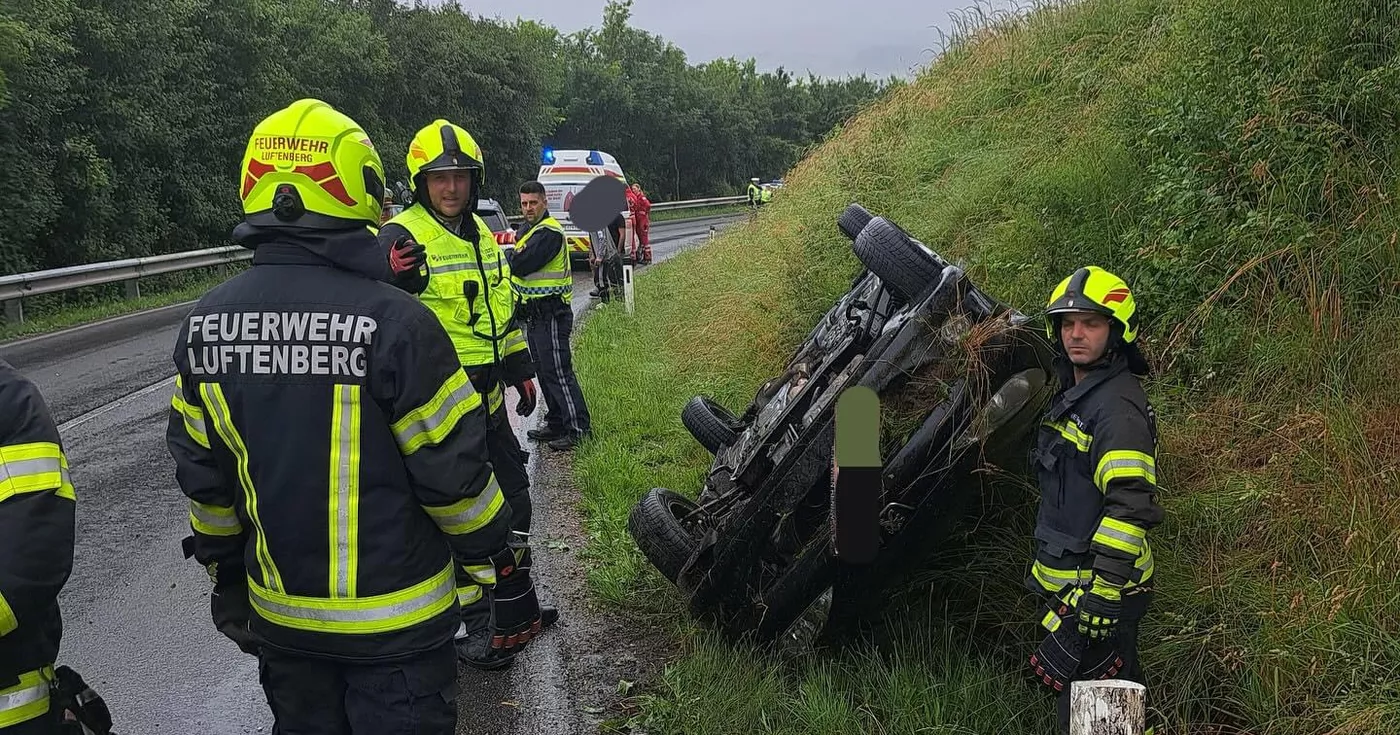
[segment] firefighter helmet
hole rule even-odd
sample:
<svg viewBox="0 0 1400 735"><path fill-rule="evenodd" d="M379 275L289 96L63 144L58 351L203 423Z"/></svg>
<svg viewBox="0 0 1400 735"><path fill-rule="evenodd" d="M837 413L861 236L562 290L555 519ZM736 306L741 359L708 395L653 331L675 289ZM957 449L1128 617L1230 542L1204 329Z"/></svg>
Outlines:
<svg viewBox="0 0 1400 735"><path fill-rule="evenodd" d="M1118 324L1124 344L1132 344L1136 338L1138 321L1134 296L1125 282L1117 276L1097 266L1088 266L1080 268L1057 285L1050 297L1046 312L1046 332L1052 341L1058 342L1057 315L1073 312L1091 312L1103 314Z"/></svg>
<svg viewBox="0 0 1400 735"><path fill-rule="evenodd" d="M485 174L483 153L473 137L463 128L442 119L437 119L417 132L411 142L406 161L411 185L415 192L423 189L422 174L432 171L449 170L466 170L471 172L478 190L484 184Z"/></svg>
<svg viewBox="0 0 1400 735"><path fill-rule="evenodd" d="M385 189L382 160L361 125L321 100L307 98L298 100L264 118L253 130L243 156L240 194L246 221L255 226L337 229L378 224Z"/></svg>

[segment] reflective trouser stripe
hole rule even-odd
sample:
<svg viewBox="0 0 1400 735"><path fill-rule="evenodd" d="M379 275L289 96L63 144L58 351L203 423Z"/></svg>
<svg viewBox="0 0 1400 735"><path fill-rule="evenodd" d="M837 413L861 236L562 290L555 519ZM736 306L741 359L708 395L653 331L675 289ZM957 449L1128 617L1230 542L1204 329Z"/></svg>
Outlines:
<svg viewBox="0 0 1400 735"><path fill-rule="evenodd" d="M396 592L368 597L331 599L290 595L273 592L251 581L249 585L250 601L257 614L271 623L291 629L340 634L374 634L405 629L426 621L452 608L457 599L453 568L449 563L441 572L410 588Z"/></svg>
<svg viewBox="0 0 1400 735"><path fill-rule="evenodd" d="M447 379L428 402L410 412L393 424L392 428L403 455L410 455L425 445L437 444L453 430L463 415L481 405L481 399L462 370L458 369Z"/></svg>
<svg viewBox="0 0 1400 735"><path fill-rule="evenodd" d="M1144 479L1151 485L1156 485L1155 458L1142 452L1127 450L1114 450L1103 453L1095 472L1095 484L1102 491L1106 491L1108 483L1116 479L1131 478L1136 477Z"/></svg>
<svg viewBox="0 0 1400 735"><path fill-rule="evenodd" d="M502 405L504 401L504 386L498 383L490 390L488 397L488 412L493 415Z"/></svg>
<svg viewBox="0 0 1400 735"><path fill-rule="evenodd" d="M207 435L207 427L203 410L185 401L183 397L183 387L182 376L176 375L176 386L171 401L172 408L181 414L186 431L195 442L205 449L211 448Z"/></svg>
<svg viewBox="0 0 1400 735"><path fill-rule="evenodd" d="M6 635L18 629L18 619L12 608L5 598L3 594L0 594L0 636Z"/></svg>
<svg viewBox="0 0 1400 735"><path fill-rule="evenodd" d="M1051 592L1059 591L1067 585L1080 585L1090 583L1093 577L1092 569L1059 570L1049 566L1038 560L1032 565L1032 575L1045 590Z"/></svg>
<svg viewBox="0 0 1400 735"><path fill-rule="evenodd" d="M193 530L204 535L215 536L235 536L243 533L243 528L234 508L201 503L190 500L190 520Z"/></svg>
<svg viewBox="0 0 1400 735"><path fill-rule="evenodd" d="M265 583L270 589L283 590L280 575L275 566L259 516L257 493L252 482L249 467L250 458L248 450L232 421L231 410L219 383L203 383L200 387L202 396L213 420L215 428L224 443L235 456L238 477L244 493L245 507L254 527L255 549Z"/></svg>
<svg viewBox="0 0 1400 735"><path fill-rule="evenodd" d="M0 728L16 725L35 719L48 713L50 706L50 683L54 678L54 672L52 667L45 668L19 674L19 684L0 691Z"/></svg>
<svg viewBox="0 0 1400 735"><path fill-rule="evenodd" d="M504 505L504 496L493 473L487 485L478 496L466 498L449 506L422 506L444 533L451 535L460 535L473 532L490 523Z"/></svg>
<svg viewBox="0 0 1400 735"><path fill-rule="evenodd" d="M0 446L0 502L18 494L53 490L57 496L73 500L75 496L68 469L66 457L56 442L35 442Z"/></svg>
<svg viewBox="0 0 1400 735"><path fill-rule="evenodd" d="M361 397L359 385L336 385L332 412L329 467L329 491L328 521L330 532L329 589L333 598L354 597L356 593L358 550L358 512L360 468Z"/></svg>

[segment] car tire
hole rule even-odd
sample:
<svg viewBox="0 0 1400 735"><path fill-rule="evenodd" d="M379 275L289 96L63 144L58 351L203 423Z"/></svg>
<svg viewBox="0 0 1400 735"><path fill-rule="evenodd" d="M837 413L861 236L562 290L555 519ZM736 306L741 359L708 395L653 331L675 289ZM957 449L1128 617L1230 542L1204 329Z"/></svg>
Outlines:
<svg viewBox="0 0 1400 735"><path fill-rule="evenodd" d="M930 285L937 282L945 264L935 255L891 221L881 217L875 217L861 231L853 244L857 258L889 288L894 296L905 302L911 301Z"/></svg>
<svg viewBox="0 0 1400 735"><path fill-rule="evenodd" d="M682 519L699 508L693 501L669 489L653 488L633 506L628 519L628 531L647 560L674 584L699 542L698 536L694 535Z"/></svg>
<svg viewBox="0 0 1400 735"><path fill-rule="evenodd" d="M699 443L713 454L736 442L740 433L743 429L743 422L722 406L706 396L694 396L681 411L681 421Z"/></svg>
<svg viewBox="0 0 1400 735"><path fill-rule="evenodd" d="M873 215L859 203L850 203L838 217L837 223L839 228L845 236L854 241L869 222L873 219Z"/></svg>

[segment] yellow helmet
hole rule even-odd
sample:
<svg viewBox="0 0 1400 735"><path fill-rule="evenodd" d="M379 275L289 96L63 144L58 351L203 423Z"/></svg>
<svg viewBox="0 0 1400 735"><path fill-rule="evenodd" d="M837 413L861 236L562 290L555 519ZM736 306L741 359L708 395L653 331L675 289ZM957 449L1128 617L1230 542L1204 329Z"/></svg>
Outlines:
<svg viewBox="0 0 1400 735"><path fill-rule="evenodd" d="M381 159L364 130L355 121L319 99L300 99L262 120L253 131L243 155L241 197L246 220L253 225L321 229L341 229L365 224L378 225L384 194L384 175Z"/></svg>
<svg viewBox="0 0 1400 735"><path fill-rule="evenodd" d="M406 159L411 188L418 194L423 188L422 174L430 171L451 170L466 170L471 172L478 193L485 182L484 156L479 146L471 135L464 128L439 118L417 132L411 142Z"/></svg>
<svg viewBox="0 0 1400 735"><path fill-rule="evenodd" d="M1058 284L1050 296L1046 313L1046 329L1051 341L1059 342L1056 315L1072 312L1093 312L1102 314L1117 322L1120 328L1123 343L1132 344L1137 336L1137 316L1134 296L1125 282L1117 276L1097 266L1087 266L1080 268Z"/></svg>

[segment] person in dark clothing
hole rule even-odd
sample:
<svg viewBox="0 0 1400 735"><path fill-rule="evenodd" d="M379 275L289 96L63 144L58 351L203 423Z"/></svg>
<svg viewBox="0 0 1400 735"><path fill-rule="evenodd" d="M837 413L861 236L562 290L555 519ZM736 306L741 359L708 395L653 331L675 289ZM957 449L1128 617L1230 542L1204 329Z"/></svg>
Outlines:
<svg viewBox="0 0 1400 735"><path fill-rule="evenodd" d="M615 219L607 225L606 232L611 242L600 242L602 232L591 233L590 242L597 264L594 270L595 288L589 295L600 298L604 302L609 302L614 294L614 289L621 289L623 277L622 236L626 223L624 215L620 212Z"/></svg>
<svg viewBox="0 0 1400 735"><path fill-rule="evenodd" d="M520 304L517 310L526 320L526 334L544 395L547 410L542 427L526 432L529 438L547 442L550 447L559 450L570 450L591 433L591 420L584 397L573 369L570 343L573 321L572 306L572 274L562 226L546 209L544 187L537 181L530 181L520 187L520 203L524 221L518 228L516 249L510 263L513 283Z"/></svg>
<svg viewBox="0 0 1400 735"><path fill-rule="evenodd" d="M1037 552L1026 585L1046 598L1049 608L1040 623L1049 633L1031 659L1031 667L1044 683L1057 691L1060 730L1069 731L1071 681L1115 677L1146 683L1138 654L1138 629L1151 601L1155 567L1147 533L1161 523L1165 514L1157 501L1156 417L1139 380L1150 371L1136 343L1138 319L1134 297L1122 279L1091 265L1076 271L1054 290L1047 309L1046 331L1056 346L1060 387L1040 428L1033 455L1042 493L1036 530Z"/></svg>
<svg viewBox="0 0 1400 735"><path fill-rule="evenodd" d="M463 370L452 341L431 311L411 296L387 284L388 264L371 228L378 223L383 193L382 162L360 125L320 100L302 99L259 122L244 153L241 195L245 217L232 236L254 253L251 268L208 292L193 308L178 332L174 354L176 377L166 434L177 483L189 500L190 536L184 540L185 554L204 566L213 584L209 605L216 629L259 662L260 680L280 735L451 735L456 728L454 637L460 626L458 570L492 591L494 656L510 657L542 629L538 600L527 575L520 573L511 531L512 513L486 455L486 403Z"/></svg>

